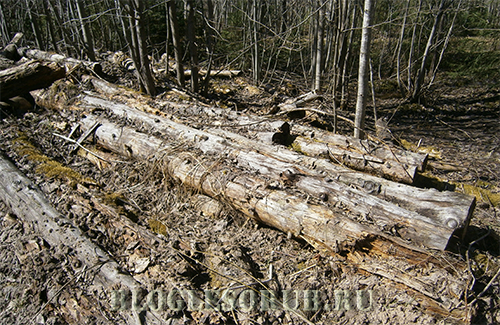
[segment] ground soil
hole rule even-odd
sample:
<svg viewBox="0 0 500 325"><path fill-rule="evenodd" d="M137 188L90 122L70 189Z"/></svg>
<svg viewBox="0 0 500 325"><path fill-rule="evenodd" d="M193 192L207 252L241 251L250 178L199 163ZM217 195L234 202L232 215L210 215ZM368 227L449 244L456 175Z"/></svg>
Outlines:
<svg viewBox="0 0 500 325"><path fill-rule="evenodd" d="M342 290L363 290L374 293L369 307L334 310L291 311L280 308L269 311L170 310L160 313L159 323L172 324L196 323L215 324L302 324L305 318L316 324L450 324L456 321L436 317L419 305L412 292L381 277L360 272L339 257L317 250L305 242L241 216L226 205L217 218L202 213L194 203L197 193L179 186L165 174L160 160L141 161L129 160L108 153L112 164L97 166L87 159L71 151L72 145L52 133L67 133L80 116L68 110L53 111L41 107L22 116L7 116L0 121L0 148L47 196L60 213L66 216L94 242L108 252L119 262L123 272L130 273L143 284L145 291L156 289L168 292L176 288L187 288L202 294L204 290L265 282L252 286L258 289L287 290L319 290L324 302L333 304L335 295ZM420 148L432 148L431 169L423 179L421 186L427 186L437 179L458 189L463 184L479 187L494 194L500 191L500 97L498 85L471 84L454 87L452 83L443 81L434 86L425 104L407 104L400 98L380 97L377 104L379 117L387 116L395 145L404 140ZM93 286L92 272L82 271L81 263L73 258L71 244L61 247L50 247L32 225L24 223L0 202L0 323L5 324L125 324L123 312L108 309L110 293ZM485 288L500 266L500 210L490 199L480 196L467 237L450 248L449 256L459 259L468 258L477 282L465 299L470 301ZM243 77L230 80L215 80L207 102L224 107L234 107L244 114L264 115L284 97L300 91L300 86L289 90L286 85L272 85L272 95L267 87L254 87ZM87 181L80 185L70 178L49 175L38 168L39 162L31 160L18 149L23 135L44 155L80 173ZM477 312L473 319L476 324L500 322L500 287L497 279L477 301ZM108 229L108 216L92 202L91 197L96 197L155 237L153 244L130 229ZM326 117L312 114L298 122L332 125ZM351 132L349 124L339 123L339 133ZM374 121L370 111L368 129L374 131ZM149 263L143 268L137 261L146 256ZM339 113L352 119L352 110L346 109ZM320 105L329 110L327 96ZM268 280L271 267L273 280ZM172 97L170 92L159 96ZM190 100L176 96L175 100Z"/></svg>

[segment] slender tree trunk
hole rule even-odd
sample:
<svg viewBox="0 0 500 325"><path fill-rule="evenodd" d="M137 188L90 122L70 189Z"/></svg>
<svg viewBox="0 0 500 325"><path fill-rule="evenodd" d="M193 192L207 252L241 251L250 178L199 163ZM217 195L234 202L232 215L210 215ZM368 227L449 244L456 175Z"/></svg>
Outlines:
<svg viewBox="0 0 500 325"><path fill-rule="evenodd" d="M193 0L187 0L187 8L188 12L187 21L187 35L189 46L190 58L191 80L191 90L196 93L199 89L198 62L197 47L195 41L195 26L194 9L194 5Z"/></svg>
<svg viewBox="0 0 500 325"><path fill-rule="evenodd" d="M401 28L400 36L398 44L397 53L396 63L397 77L398 86L402 96L404 97L406 93L403 82L402 83L401 72L401 54L403 46L405 30L406 26L406 22L408 14L409 4L409 0L406 5L406 7L405 11Z"/></svg>
<svg viewBox="0 0 500 325"><path fill-rule="evenodd" d="M374 3L375 0L364 0L364 6L362 36L361 40L359 64L358 77L358 86L356 110L355 121L354 137L360 139L364 139L365 110L366 106L368 91L367 87L368 83L368 77L370 54L371 22L373 13Z"/></svg>
<svg viewBox="0 0 500 325"><path fill-rule="evenodd" d="M438 69L444 55L445 50L446 50L449 43L456 19L461 6L462 0L458 2L457 8L450 26L445 40L438 59L436 64L434 68L432 76L428 86L426 87L430 87L433 83L435 79Z"/></svg>
<svg viewBox="0 0 500 325"><path fill-rule="evenodd" d="M185 82L184 70L182 62L182 56L180 40L178 24L177 19L177 14L176 5L174 0L167 1L169 11L169 15L171 31L175 57L176 63L177 79L180 86L184 86Z"/></svg>
<svg viewBox="0 0 500 325"><path fill-rule="evenodd" d="M214 51L214 46L215 38L213 37L213 33L212 29L214 28L214 8L212 0L207 0L206 22L205 26L206 30L207 54L209 59L207 70L207 72L203 81L203 94L206 96L208 92L211 71L213 59Z"/></svg>
<svg viewBox="0 0 500 325"><path fill-rule="evenodd" d="M170 42L170 38L171 38L170 34L170 30L169 15L168 2L165 2L165 10L166 16L165 14L166 24L166 40L165 51L166 57L165 68L168 73L169 67L168 62L170 50L170 45L169 47Z"/></svg>
<svg viewBox="0 0 500 325"><path fill-rule="evenodd" d="M30 22L35 38L36 44L39 49L43 50L45 49L42 37L39 29L38 22L35 18L32 13L32 5L29 0L25 0L26 5L27 7L27 11Z"/></svg>
<svg viewBox="0 0 500 325"><path fill-rule="evenodd" d="M1 38L2 43L2 47L7 46L5 45L9 44L9 37L10 33L9 33L7 24L5 18L4 14L4 10L1 3L0 4L0 33L2 40Z"/></svg>
<svg viewBox="0 0 500 325"><path fill-rule="evenodd" d="M317 26L317 40L316 51L315 56L316 54L315 65L315 78L313 84L313 91L319 92L321 87L322 62L323 42L324 24L323 19L324 21L324 11L323 6L321 2L318 3L319 6Z"/></svg>
<svg viewBox="0 0 500 325"><path fill-rule="evenodd" d="M152 96L156 96L156 90L150 66L150 62L148 57L147 46L143 29L143 2L140 0L134 0L129 3L124 0L122 2L124 7L128 13L129 27L129 33L124 29L124 34L128 41L129 48L136 70L138 80L141 90ZM123 23L124 28L127 26Z"/></svg>
<svg viewBox="0 0 500 325"><path fill-rule="evenodd" d="M85 5L83 0L76 0L76 5L79 19L82 30L83 37L85 46L85 49L87 53L88 59L91 61L96 61L93 36L88 24L84 21L87 19L87 14L85 9Z"/></svg>
<svg viewBox="0 0 500 325"><path fill-rule="evenodd" d="M138 58L140 62L140 75L146 91L148 95L155 96L156 94L156 89L153 76L151 71L150 62L148 55L147 47L143 24L143 0L134 0L135 10L135 31L137 42L137 51L139 56Z"/></svg>
<svg viewBox="0 0 500 325"><path fill-rule="evenodd" d="M256 85L260 80L261 73L260 69L260 65L259 34L259 29L258 21L259 17L258 12L258 7L260 4L260 0L252 0L252 24L251 22L252 29L253 47L252 56L252 60L253 80Z"/></svg>
<svg viewBox="0 0 500 325"><path fill-rule="evenodd" d="M420 100L421 90L422 86L426 72L426 67L431 49L433 44L436 32L439 25L444 12L446 8L446 0L441 0L440 6L436 15L432 29L428 38L425 50L422 58L421 65L420 69L418 73L412 95L411 102L417 102Z"/></svg>
<svg viewBox="0 0 500 325"><path fill-rule="evenodd" d="M347 43L345 55L343 57L343 62L340 88L341 86L341 97L340 104L341 108L346 107L347 103L349 97L348 86L350 79L348 72L350 62L352 61L351 56L352 47L354 34L354 28L356 24L356 6L352 6L352 16L348 42Z"/></svg>
<svg viewBox="0 0 500 325"><path fill-rule="evenodd" d="M417 11L417 16L416 16L412 32L412 37L410 43L410 47L408 59L407 78L407 87L409 90L413 89L413 83L412 79L413 69L413 55L415 51L415 44L416 32L420 15L421 14L422 4L423 0L419 0L419 3Z"/></svg>
<svg viewBox="0 0 500 325"><path fill-rule="evenodd" d="M43 8L45 16L46 14L47 26L52 44L53 48L53 50L57 53L59 53L59 49L57 43L54 26L50 13L49 9L47 5L44 5Z"/></svg>

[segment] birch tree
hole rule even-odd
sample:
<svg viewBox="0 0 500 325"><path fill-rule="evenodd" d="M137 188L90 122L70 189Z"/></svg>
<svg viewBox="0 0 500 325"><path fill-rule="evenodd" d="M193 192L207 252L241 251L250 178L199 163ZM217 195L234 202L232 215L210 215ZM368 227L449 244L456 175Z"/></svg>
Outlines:
<svg viewBox="0 0 500 325"><path fill-rule="evenodd" d="M360 51L358 75L358 86L356 107L355 122L354 137L360 139L364 138L364 133L365 115L368 92L368 78L370 54L371 28L371 23L374 5L375 0L365 0L364 2L363 21Z"/></svg>

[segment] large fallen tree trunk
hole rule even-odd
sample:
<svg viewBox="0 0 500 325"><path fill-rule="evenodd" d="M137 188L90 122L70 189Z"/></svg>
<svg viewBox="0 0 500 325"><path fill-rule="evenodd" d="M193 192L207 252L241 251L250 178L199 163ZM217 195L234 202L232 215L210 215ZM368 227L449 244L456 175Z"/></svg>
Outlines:
<svg viewBox="0 0 500 325"><path fill-rule="evenodd" d="M95 270L96 276L93 284L101 286L105 291L122 287L129 289L141 289L141 285L131 276L121 272L118 263L114 261L108 253L93 243L76 227L65 217L55 210L40 190L9 161L0 154L0 200L4 201L16 216L25 222L33 224L37 230L52 247L59 247L63 245L70 245L77 258L86 266L87 270ZM134 312L122 312L128 319L129 324L137 323L139 316ZM147 316L148 322L157 323L158 317L154 315Z"/></svg>
<svg viewBox="0 0 500 325"><path fill-rule="evenodd" d="M434 308L433 312L443 315L462 318L469 310L455 309L461 303L457 298L463 294L466 273L464 265L455 265L454 269L457 273L451 275L439 261L433 259L425 251L410 245L404 240L387 232L379 231L367 224L351 219L342 207L327 207L319 201L294 194L292 189L276 188L262 177L248 169L244 170L234 163L234 157L212 153L204 155L179 139L163 140L138 132L128 127L115 125L100 118L101 125L96 131L96 137L99 143L109 149L124 155L143 158L160 157L167 162L167 170L170 175L187 186L198 190L203 193L228 203L246 215L257 220L342 254L359 268L403 284L419 293L418 301L423 305ZM95 125L97 118L89 115L82 122L83 130ZM446 290L436 287L433 278L447 283ZM210 139L198 138L192 134L190 135L210 148ZM425 265L432 259L433 266L424 271ZM260 164L260 157L251 163ZM302 181L299 176L297 183Z"/></svg>
<svg viewBox="0 0 500 325"><path fill-rule="evenodd" d="M80 66L90 72L92 72L100 76L103 72L101 64L97 62L88 61L80 60L65 56L60 54L47 52L35 49L27 48L20 48L18 52L25 57L31 59L41 60L54 62L65 66L68 71L75 68L75 67Z"/></svg>
<svg viewBox="0 0 500 325"><path fill-rule="evenodd" d="M85 95L81 99L82 105L105 108L117 115L136 122L150 130L161 133L166 138L181 140L208 154L212 152L226 152L236 159L241 166L258 170L260 174L270 179L279 180L285 170L294 171L295 177L294 185L315 198L319 197L333 205L342 203L354 213L363 218L372 219L375 226L382 231L397 225L406 225L420 221L425 222L420 226L409 227L410 231L400 230L403 238L410 239L416 244L420 243L432 248L444 249L451 235L457 228L466 227L472 215L474 204L474 197L452 192L440 192L436 190L427 190L396 183L333 165L326 160L304 156L296 152L254 141L230 132L221 130L212 130L208 133L188 127L159 116L154 116L120 104Z"/></svg>
<svg viewBox="0 0 500 325"><path fill-rule="evenodd" d="M32 61L0 71L0 100L3 101L18 95L22 95L34 90L48 87L55 81L65 77L65 69L54 62L47 62Z"/></svg>
<svg viewBox="0 0 500 325"><path fill-rule="evenodd" d="M272 139L277 135L288 136L283 143L296 148L296 150L311 156L329 157L333 163L373 174L409 184L413 183L417 171L423 171L427 162L427 155L412 152L395 148L368 140L360 140L346 136L333 134L316 128L295 124L291 125L291 135L280 134L279 130L284 122L279 120L242 115L237 112L208 106L200 103L187 105L173 102L163 103L159 100L157 104L175 107L180 113L184 112L189 115L192 111L201 114L207 114L210 118L210 123L203 127L208 130L212 127L241 127L247 129L250 136L258 138L267 143L273 143ZM107 96L114 96L127 93L126 90L96 78L90 78L96 90ZM147 112L151 112L151 108L133 96L127 96L122 99Z"/></svg>

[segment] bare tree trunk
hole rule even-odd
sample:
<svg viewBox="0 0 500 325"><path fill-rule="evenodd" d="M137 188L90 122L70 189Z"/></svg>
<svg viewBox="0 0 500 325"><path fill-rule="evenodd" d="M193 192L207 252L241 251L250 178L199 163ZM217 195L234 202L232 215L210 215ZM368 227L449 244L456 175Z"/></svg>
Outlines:
<svg viewBox="0 0 500 325"><path fill-rule="evenodd" d="M130 31L128 34L125 30L124 33L128 39L130 52L136 69L138 80L141 90L152 96L156 96L156 90L150 66L147 50L147 45L145 42L145 37L142 25L143 23L143 2L140 0L133 0L130 4L126 1L122 0L123 4L129 15Z"/></svg>
<svg viewBox="0 0 500 325"><path fill-rule="evenodd" d="M32 13L31 9L32 5L29 0L25 0L26 5L27 7L27 11L30 22L35 38L37 47L42 50L44 49L44 45L39 28L37 20L35 20L35 18Z"/></svg>
<svg viewBox="0 0 500 325"><path fill-rule="evenodd" d="M315 64L315 77L313 83L313 91L319 92L321 85L322 63L323 42L324 24L323 19L324 21L324 12L323 5L320 1L318 4L319 8L318 14L317 29L317 34L316 53L312 55L316 55Z"/></svg>
<svg viewBox="0 0 500 325"><path fill-rule="evenodd" d="M53 23L48 6L44 4L43 9L46 16L47 24L47 28L49 32L50 37L54 51L57 53L59 52L59 48L57 44L57 39L55 35L55 31Z"/></svg>
<svg viewBox="0 0 500 325"><path fill-rule="evenodd" d="M407 87L410 91L413 87L412 75L413 65L413 55L415 51L415 47L416 31L418 23L418 19L419 19L421 13L422 5L423 0L419 0L419 3L417 11L417 15L415 19L414 26L413 24L412 37L410 43L410 47L408 59L407 78Z"/></svg>
<svg viewBox="0 0 500 325"><path fill-rule="evenodd" d="M212 0L207 0L207 8L205 20L206 35L207 49L207 53L209 60L207 68L207 72L203 81L203 94L206 96L208 92L209 83L211 75L211 71L213 60L215 40L212 29L214 28L214 8Z"/></svg>
<svg viewBox="0 0 500 325"><path fill-rule="evenodd" d="M447 6L446 0L441 0L440 6L435 18L433 26L427 41L426 48L425 48L421 63L421 66L417 76L411 99L412 102L417 102L420 100L421 90L424 79L426 72L426 67L428 60L430 51L433 44L437 29L445 10Z"/></svg>
<svg viewBox="0 0 500 325"><path fill-rule="evenodd" d="M184 70L182 62L182 56L177 18L177 14L176 5L174 0L171 0L167 2L169 14L170 24L175 57L176 63L176 67L177 79L180 86L184 86L185 82Z"/></svg>
<svg viewBox="0 0 500 325"><path fill-rule="evenodd" d="M460 0L458 3L456 11L451 24L448 31L447 35L440 53L439 57L435 66L433 72L431 79L427 87L430 87L433 83L435 79L438 69L444 55L445 50L446 50L449 43L456 19L461 6L462 0Z"/></svg>
<svg viewBox="0 0 500 325"><path fill-rule="evenodd" d="M349 65L352 60L350 60L353 41L354 31L354 27L356 24L356 6L353 6L352 13L351 25L348 43L343 61L341 80L341 97L340 104L341 108L346 107L349 96L348 89L348 85L350 78L348 74Z"/></svg>
<svg viewBox="0 0 500 325"><path fill-rule="evenodd" d="M1 3L0 4L0 34L2 43L2 47L7 45L9 42L9 33L7 24L5 18L4 14L4 10Z"/></svg>
<svg viewBox="0 0 500 325"><path fill-rule="evenodd" d="M89 61L96 61L93 36L88 24L84 21L87 19L86 9L85 11L85 5L82 0L76 0L76 5L82 31L85 47L88 57Z"/></svg>
<svg viewBox="0 0 500 325"><path fill-rule="evenodd" d="M397 68L396 66L397 74L397 80L399 89L403 97L404 97L406 93L404 87L401 76L401 55L404 39L404 35L406 26L406 22L408 14L409 4L409 0L406 5L406 7L402 24L399 41L398 43L397 54L396 62Z"/></svg>
<svg viewBox="0 0 500 325"><path fill-rule="evenodd" d="M259 0L253 0L252 3L252 15L251 13L252 21L251 25L252 27L253 49L252 54L252 62L253 80L256 85L260 80L261 73L260 69L260 65L259 34L259 29L258 21L259 17L258 12Z"/></svg>
<svg viewBox="0 0 500 325"><path fill-rule="evenodd" d="M199 80L198 69L199 71L198 62L197 47L195 41L195 26L194 9L194 5L193 0L187 0L187 35L189 45L190 58L191 80L191 90L196 93L199 89Z"/></svg>
<svg viewBox="0 0 500 325"><path fill-rule="evenodd" d="M139 57L139 61L141 62L140 71L141 78L147 93L152 96L156 96L156 89L150 65L150 61L148 56L147 45L145 39L145 35L143 27L143 0L135 0L135 12L137 45L138 49Z"/></svg>
<svg viewBox="0 0 500 325"><path fill-rule="evenodd" d="M370 48L371 24L374 4L372 3L376 0L365 0L364 5L362 36L361 40L359 64L358 77L358 86L355 122L354 137L360 139L364 138L365 111L368 92L367 85L368 87L368 79Z"/></svg>

